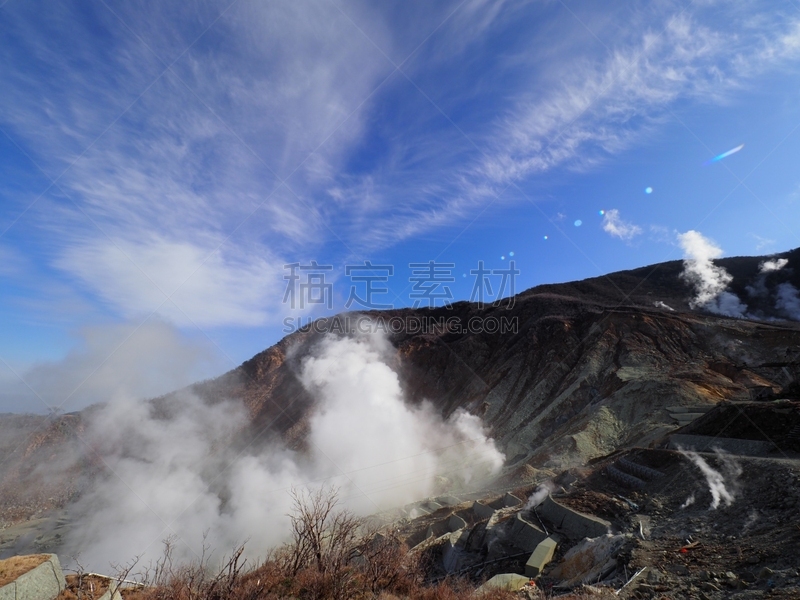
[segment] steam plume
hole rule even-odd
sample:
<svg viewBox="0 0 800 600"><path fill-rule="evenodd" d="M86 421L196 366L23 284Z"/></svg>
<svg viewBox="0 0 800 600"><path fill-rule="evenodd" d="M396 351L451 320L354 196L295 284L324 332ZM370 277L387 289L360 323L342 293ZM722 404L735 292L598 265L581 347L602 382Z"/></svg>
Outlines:
<svg viewBox="0 0 800 600"><path fill-rule="evenodd" d="M300 368L299 379L319 402L310 418L306 452L301 454L278 445L239 455L232 444L249 422L244 405L234 400L205 401L185 390L163 403L142 402L129 396L117 397L98 411L87 432L110 473L85 493L71 511L78 517L67 546L71 553L80 552L85 565L105 570L110 562L123 563L138 555L145 563L161 554L160 540L176 534L175 557L188 561L201 552L206 533L206 544L222 553L247 540L250 553L260 555L286 539L291 486L337 485L346 507L363 515L433 494L442 475L454 483L471 483L498 470L504 459L492 440L485 436L479 418L460 411L445 421L427 404L415 408L405 403L398 376L384 361L391 347L380 337L356 339L325 338Z"/></svg>
<svg viewBox="0 0 800 600"><path fill-rule="evenodd" d="M751 297L764 297L768 296L769 292L766 286L766 279L769 274L775 272L782 270L788 263L788 259L781 258L762 261L759 266L759 273L753 284L746 286L748 293Z"/></svg>
<svg viewBox="0 0 800 600"><path fill-rule="evenodd" d="M16 378L0 388L0 412L45 412L49 409L59 409L66 412L82 409L92 404L107 401L111 398L132 397L141 398L156 397L223 371L224 363L211 344L201 338L189 338L167 322L152 318L142 324L126 323L87 327L79 331L79 343L60 361L35 364L22 372L23 383Z"/></svg>
<svg viewBox="0 0 800 600"><path fill-rule="evenodd" d="M668 310L672 312L674 312L675 309L668 305L662 301L658 300L660 301L656 301L653 303L656 308L660 308Z"/></svg>
<svg viewBox="0 0 800 600"><path fill-rule="evenodd" d="M522 510L529 510L539 506L553 490L554 486L549 482L545 482L537 486L538 487L531 493Z"/></svg>
<svg viewBox="0 0 800 600"><path fill-rule="evenodd" d="M782 258L778 259L764 261L760 264L759 273L763 274L783 269L788 263L788 259Z"/></svg>
<svg viewBox="0 0 800 600"><path fill-rule="evenodd" d="M776 297L776 308L792 320L800 321L800 294L797 289L790 283L786 282L778 285Z"/></svg>
<svg viewBox="0 0 800 600"><path fill-rule="evenodd" d="M722 472L718 471L712 467L697 453L693 451L686 451L679 448L680 453L688 458L694 465L698 467L704 476L712 497L711 509L717 509L721 501L728 507L735 501L737 479L742 472L741 468L730 455L717 448L713 450L723 465ZM692 503L687 501L682 508Z"/></svg>
<svg viewBox="0 0 800 600"><path fill-rule="evenodd" d="M435 475L443 475L460 483L469 483L475 478L491 474L502 466L503 456L483 433L480 418L459 410L445 423L427 402L416 409L405 404L397 375L382 359L389 351L389 343L379 336L359 339L326 339L320 345L317 356L306 359L301 378L305 387L319 399L318 411L312 416L309 438L315 463L336 472L352 473L336 477L336 485L350 488L360 499L365 509L371 504L384 507L393 502L405 503L432 493Z"/></svg>
<svg viewBox="0 0 800 600"><path fill-rule="evenodd" d="M679 242L685 254L684 265L684 270L681 276L695 288L695 296L690 302L690 308L700 308L722 315L736 317L743 317L747 311L747 307L741 302L737 296L726 289L733 278L724 268L713 264L712 260L722 255L722 250L697 231L691 230L678 236Z"/></svg>
<svg viewBox="0 0 800 600"><path fill-rule="evenodd" d="M760 517L758 511L754 509L751 509L745 522L742 528L742 534L747 533L758 521Z"/></svg>

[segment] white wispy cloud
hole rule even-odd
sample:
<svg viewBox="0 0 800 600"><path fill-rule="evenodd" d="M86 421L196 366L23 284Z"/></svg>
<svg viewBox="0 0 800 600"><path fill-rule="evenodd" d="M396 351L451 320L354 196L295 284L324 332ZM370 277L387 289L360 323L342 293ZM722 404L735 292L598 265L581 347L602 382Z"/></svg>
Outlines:
<svg viewBox="0 0 800 600"><path fill-rule="evenodd" d="M731 91L746 83L745 78L797 54L793 41L800 23L797 17L782 26L772 21L756 32L748 31L744 23L736 23L741 29L732 31L713 23L702 23L701 16L682 11L656 25L651 24L639 37L626 46L609 48L599 60L581 56L569 65L555 64L565 74L549 92L521 94L514 109L499 123L494 150L481 166L482 173L496 182L515 181L565 164L577 168L584 168L628 148L660 123L668 108L679 99L690 99L701 102L724 102Z"/></svg>
<svg viewBox="0 0 800 600"><path fill-rule="evenodd" d="M152 235L138 240L98 240L68 247L57 261L58 266L76 276L127 317L135 317L157 312L184 326L263 325L274 316L274 301L268 304L264 300L279 298L283 288L283 262L267 255L240 253L238 246L215 248L183 240L174 240ZM238 252L232 255L231 248Z"/></svg>
<svg viewBox="0 0 800 600"><path fill-rule="evenodd" d="M794 13L770 13L751 3L744 6L689 6L666 3L632 12L626 21L604 19L590 7L576 8L577 16L607 42L606 49L567 11L530 36L530 45L508 49L483 79L502 81L503 93L499 98L495 87L482 81L470 87L470 93L441 94L417 60L409 76L422 82L426 93L448 117L488 102L494 107L493 118L487 119L478 107L474 119L457 118L452 130L465 133L471 140L458 144L450 137L438 143L430 163L437 166L435 186L430 180L399 184L382 168L371 173L373 189L383 189L383 207L402 203L404 212L374 210L370 229L371 239L397 241L436 227L468 220L491 203L525 201L508 188L557 169L588 170L631 148L658 130L681 100L704 104L726 104L756 76L800 58L795 42L800 28L800 19ZM501 15L483 19L476 38L486 40L504 33L507 22ZM442 67L458 74L463 55L459 53ZM431 203L427 192L436 186L436 202ZM413 156L414 144L402 144ZM506 7L515 16L519 6ZM346 182L338 190L347 196Z"/></svg>
<svg viewBox="0 0 800 600"><path fill-rule="evenodd" d="M605 211L603 218L602 225L603 230L614 237L624 240L629 240L642 233L642 229L638 225L625 221L620 217L618 208Z"/></svg>
<svg viewBox="0 0 800 600"><path fill-rule="evenodd" d="M774 247L778 243L774 239L763 237L754 233L749 233L748 236L754 239L756 243L755 248L756 251L762 251Z"/></svg>
<svg viewBox="0 0 800 600"><path fill-rule="evenodd" d="M800 55L800 18L748 4L745 8L663 5L632 11L628 20L595 19L591 5L573 9L609 47L605 50L569 12L560 10L539 21L540 6L519 1L470 0L399 12L351 3L332 3L210 4L191 9L178 5L93 7L88 13L68 6L13 2L3 8L2 31L14 42L0 47L1 125L52 179L57 177L70 202L55 188L37 203L35 228L45 238L48 261L121 316L145 313L162 302L164 294L208 259L177 291L163 314L182 323L215 326L269 322L282 292L282 265L336 244L341 252L356 254L476 217L487 206L525 201L513 186L557 168L585 170L634 145L657 128L677 101L720 103L755 75ZM531 35L517 36L502 53L484 50L527 22ZM615 216L609 233L628 240L640 231ZM402 67L412 82L392 70L417 49ZM722 20L710 10L730 10L734 17Z"/></svg>
<svg viewBox="0 0 800 600"><path fill-rule="evenodd" d="M325 205L317 194L319 173L337 171L350 146L362 135L364 111L358 108L391 69L385 58L376 54L332 5L239 5L224 14L197 44L180 54L226 6L210 6L198 11L158 5L154 15L132 9L93 7L95 22L64 5L45 10L15 2L7 8L6 30L18 34L16 53L8 46L3 53L3 126L52 180L68 169L50 193L38 201L34 211L38 229L46 232L52 264L75 277L91 292L125 316L150 312L166 298L160 289L173 296L160 312L182 324L192 321L202 326L262 324L270 319L282 291L282 255L300 250L304 256L331 236L323 224ZM277 184L297 169L287 188ZM220 35L226 40L224 49L215 47Z"/></svg>

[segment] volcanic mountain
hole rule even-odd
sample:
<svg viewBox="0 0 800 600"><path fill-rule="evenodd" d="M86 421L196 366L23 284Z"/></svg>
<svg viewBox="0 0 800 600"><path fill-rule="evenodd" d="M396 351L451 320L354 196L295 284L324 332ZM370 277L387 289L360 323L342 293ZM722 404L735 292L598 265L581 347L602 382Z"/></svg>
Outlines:
<svg viewBox="0 0 800 600"><path fill-rule="evenodd" d="M734 277L728 289L749 305L749 318L732 318L689 307L695 291L683 276L684 262L675 261L571 283L537 286L518 295L511 304L483 307L461 301L448 308L385 311L363 315L376 321L408 323L425 316L427 322L457 324L414 333L406 331L388 335L396 352L393 366L400 375L410 401L431 400L446 417L460 407L480 416L512 462L561 465L585 460L626 445L646 445L674 427L667 406L714 404L722 400L747 400L788 393L800 375L800 323L787 320L776 305L776 290L784 284L800 287L800 249L769 257L734 257L715 262ZM323 336L346 330L347 324L341 316L290 335L222 377L193 386L195 392L209 399L223 393L243 399L249 409L255 430L271 429L293 444L302 444L305 420L314 403L296 379L297 366ZM465 326L471 319L492 317L516 324L516 332L470 332ZM782 270L764 274L761 264L785 259Z"/></svg>
<svg viewBox="0 0 800 600"><path fill-rule="evenodd" d="M800 323L787 319L786 292L800 288L800 249L767 257L736 257L714 261L733 277L727 289L749 308L743 319L723 316L691 304L696 292L680 260L571 283L544 285L527 290L499 307L459 302L448 308L391 310L361 314L374 322L426 318L427 322L468 324L473 318L494 319L514 325L510 331L472 331L467 327L431 327L426 330L386 332L393 349L392 368L398 373L409 402L430 401L445 418L460 408L479 416L507 458L507 475L523 476L532 469L554 469L579 464L628 446L646 447L677 427L674 407L712 406L722 401L755 400L796 396L800 377ZM341 316L298 331L222 376L190 386L190 390L210 403L221 397L242 400L250 416L250 426L237 443L254 444L278 435L293 449L302 450L314 401L298 380L298 368L325 335L342 335ZM1 418L0 512L6 524L69 502L105 467L88 454L57 477L39 467L61 456L65 445L74 444L92 408L80 413L46 417L10 415ZM172 395L153 400L153 408L168 413ZM763 267L768 260L781 268L770 270Z"/></svg>

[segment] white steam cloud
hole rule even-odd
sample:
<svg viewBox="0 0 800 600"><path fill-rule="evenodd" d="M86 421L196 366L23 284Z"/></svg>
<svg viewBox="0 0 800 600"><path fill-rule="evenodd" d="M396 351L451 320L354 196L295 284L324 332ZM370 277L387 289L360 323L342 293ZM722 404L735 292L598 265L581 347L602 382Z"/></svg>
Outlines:
<svg viewBox="0 0 800 600"><path fill-rule="evenodd" d="M793 320L800 321L800 292L790 283L786 282L778 285L776 296L776 308L789 318Z"/></svg>
<svg viewBox="0 0 800 600"><path fill-rule="evenodd" d="M735 317L744 317L748 309L736 295L726 290L733 278L724 268L713 264L712 260L722 255L722 250L711 241L695 230L691 230L677 236L685 255L684 262L684 270L680 276L695 288L695 296L690 302L690 308L701 308L720 315Z"/></svg>
<svg viewBox="0 0 800 600"><path fill-rule="evenodd" d="M759 521L760 516L757 510L751 509L745 522L742 528L742 534L744 534L751 530L755 524Z"/></svg>
<svg viewBox="0 0 800 600"><path fill-rule="evenodd" d="M688 458L702 473L705 478L712 497L711 509L717 509L722 501L728 507L734 502L737 490L737 481L742 472L740 465L728 454L715 447L714 452L722 464L722 470L718 471L709 465L704 458L694 451L686 451L679 448L680 453ZM684 504L681 508L685 508L694 502L694 494Z"/></svg>
<svg viewBox="0 0 800 600"><path fill-rule="evenodd" d="M536 489L532 492L522 510L529 510L538 507L556 487L549 481L538 485Z"/></svg>
<svg viewBox="0 0 800 600"><path fill-rule="evenodd" d="M750 285L746 286L749 295L755 298L769 296L769 291L766 286L766 279L769 274L775 272L782 270L788 263L787 259L781 258L762 261L759 266L759 273L754 282Z"/></svg>
<svg viewBox="0 0 800 600"><path fill-rule="evenodd" d="M760 264L759 273L762 274L782 270L788 263L788 259L782 258L778 259L764 261Z"/></svg>
<svg viewBox="0 0 800 600"><path fill-rule="evenodd" d="M252 451L234 450L236 440L248 423L248 413L240 402L221 400L210 403L184 391L166 403L158 405L119 397L98 411L86 433L111 474L88 490L72 509L77 518L66 548L73 553L80 552L84 565L105 570L110 562L124 563L138 555L145 564L161 554L161 539L176 535L176 558L189 561L202 551L204 533L209 546L222 553L247 540L250 554L261 555L287 538L291 504L289 492L293 486L338 486L344 506L362 515L404 504L441 491L436 487L446 480L452 488L497 473L504 460L493 441L485 436L479 418L460 411L445 421L427 404L415 408L406 404L397 374L385 362L390 345L380 337L366 337L358 339L326 338L302 364L299 379L318 402L308 422L307 452L294 452L278 444Z"/></svg>
<svg viewBox="0 0 800 600"><path fill-rule="evenodd" d="M774 298L775 308L780 315L791 320L800 321L800 292L789 282L784 282L777 285L774 289L775 294ZM763 261L759 266L759 274L753 284L746 288L751 297L766 298L770 295L766 285L767 275L783 270L788 264L788 259L780 258Z"/></svg>
<svg viewBox="0 0 800 600"><path fill-rule="evenodd" d="M618 209L612 209L604 212L602 224L603 230L613 236L623 240L629 240L643 232L640 226L625 221L620 217Z"/></svg>
<svg viewBox="0 0 800 600"><path fill-rule="evenodd" d="M405 403L397 374L382 359L390 350L389 344L380 336L357 339L325 339L320 346L319 355L306 359L302 375L303 385L318 398L319 407L311 419L308 439L314 462L332 474L345 473L337 478L336 485L350 488L365 510L411 501L434 492L433 483L437 475L465 484L495 472L502 466L503 458L492 440L485 438L480 418L459 410L445 423L426 402L421 407L410 407Z"/></svg>
<svg viewBox="0 0 800 600"><path fill-rule="evenodd" d="M189 338L167 322L153 318L141 324L126 323L87 327L80 331L78 343L61 361L40 363L18 371L19 376L10 374L0 390L0 412L43 413L56 409L66 412L78 410L95 403L104 402L117 397L152 398L224 371L224 362L209 342L201 337Z"/></svg>

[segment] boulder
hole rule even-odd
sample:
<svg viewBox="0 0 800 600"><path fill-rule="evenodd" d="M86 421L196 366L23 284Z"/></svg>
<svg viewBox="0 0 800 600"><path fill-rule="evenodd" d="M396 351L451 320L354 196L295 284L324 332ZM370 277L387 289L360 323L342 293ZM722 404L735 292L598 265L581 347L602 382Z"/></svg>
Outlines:
<svg viewBox="0 0 800 600"><path fill-rule="evenodd" d="M466 521L462 518L455 514L453 514L448 521L448 527L450 532L454 532L459 530L465 528L467 525Z"/></svg>
<svg viewBox="0 0 800 600"><path fill-rule="evenodd" d="M549 521L559 530L573 540L579 540L588 537L596 537L606 534L610 528L610 523L602 519L575 511L558 503L549 495L536 509L539 516Z"/></svg>
<svg viewBox="0 0 800 600"><path fill-rule="evenodd" d="M66 582L57 555L53 554L33 555L29 557L14 557L0 561L0 574L5 570L11 576L15 576L13 580L0 587L0 600L54 600L66 586ZM38 565L17 575L13 571L27 558L33 563L38 562Z"/></svg>
<svg viewBox="0 0 800 600"><path fill-rule="evenodd" d="M540 528L523 518L522 513L517 513L510 528L509 535L509 541L515 546L525 551L533 552L539 544L548 537Z"/></svg>
<svg viewBox="0 0 800 600"><path fill-rule="evenodd" d="M454 506L460 504L461 500L457 497L450 495L445 495L434 498L434 502L443 506Z"/></svg>
<svg viewBox="0 0 800 600"><path fill-rule="evenodd" d="M472 510L476 517L480 519L485 519L490 518L494 514L495 510L491 507L481 503L477 501L475 501L472 506Z"/></svg>
<svg viewBox="0 0 800 600"><path fill-rule="evenodd" d="M553 558L557 545L557 541L552 537L548 537L539 543L526 563L525 568L525 576L532 578L538 577L542 572L544 568Z"/></svg>
<svg viewBox="0 0 800 600"><path fill-rule="evenodd" d="M600 578L616 567L616 556L626 539L625 535L617 535L607 534L605 535L586 539L569 550L561 561L549 575L553 578L562 580L562 586L569 587L582 583L593 582Z"/></svg>
<svg viewBox="0 0 800 600"><path fill-rule="evenodd" d="M499 574L494 576L477 589L477 593L484 593L496 589L508 591L517 591L523 588L530 582L529 578L518 574L510 573L505 574Z"/></svg>

